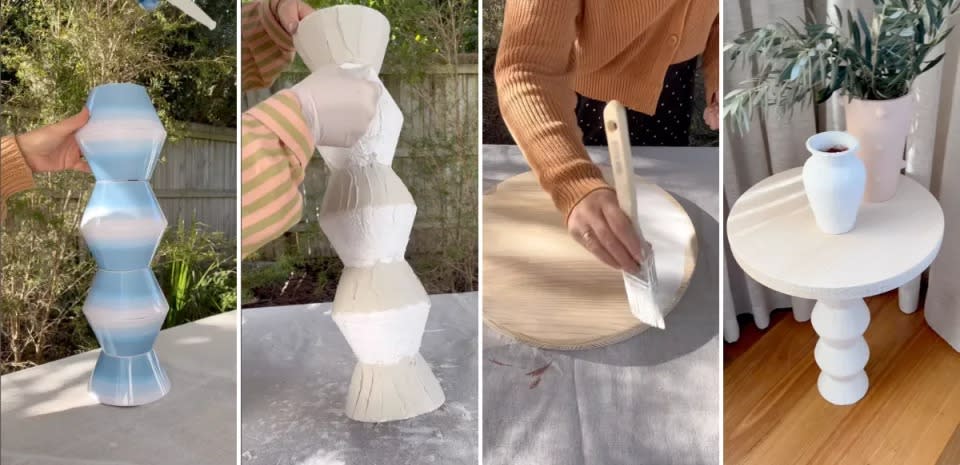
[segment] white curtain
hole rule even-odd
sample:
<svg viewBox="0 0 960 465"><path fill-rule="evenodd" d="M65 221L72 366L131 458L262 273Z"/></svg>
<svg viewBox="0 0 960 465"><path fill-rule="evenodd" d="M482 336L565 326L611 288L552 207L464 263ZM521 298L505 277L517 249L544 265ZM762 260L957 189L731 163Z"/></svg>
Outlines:
<svg viewBox="0 0 960 465"><path fill-rule="evenodd" d="M939 200L946 216L946 231L942 250L930 270L924 310L929 325L960 352L960 73L957 66L960 53L960 27L945 46L946 58L938 67L922 76L914 86L920 101L915 124L907 149L907 174L930 189ZM844 128L842 100L836 97L824 105L795 112L790 119L770 118L765 121L754 120L750 131L742 136L727 128L724 135L724 200L727 209L752 185L771 174L802 165L808 155L804 148L804 141L816 132ZM767 328L770 310L791 307L797 321L808 321L814 302L784 295L763 287L744 274L726 248L725 255L724 338L731 343L740 336L736 314L751 313L758 327ZM760 27L781 18L802 19L809 10L822 20L832 13L835 5L842 9L861 8L867 16L872 12L872 2L867 0L737 0L724 2L724 36L728 42L745 29ZM724 77L725 90L732 90L748 77L750 70L730 69L728 60ZM915 298L918 289L917 282L901 288L901 300Z"/></svg>

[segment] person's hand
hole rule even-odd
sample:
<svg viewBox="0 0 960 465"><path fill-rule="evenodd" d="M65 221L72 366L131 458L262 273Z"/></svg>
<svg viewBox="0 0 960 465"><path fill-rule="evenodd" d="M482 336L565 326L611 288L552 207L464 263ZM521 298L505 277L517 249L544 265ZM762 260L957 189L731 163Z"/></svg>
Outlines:
<svg viewBox="0 0 960 465"><path fill-rule="evenodd" d="M713 130L718 130L720 122L720 109L716 94L714 94L711 98L709 103L703 114L704 122Z"/></svg>
<svg viewBox="0 0 960 465"><path fill-rule="evenodd" d="M600 189L592 192L582 199L570 213L567 223L568 230L574 239L604 263L614 268L633 273L639 272L639 264L643 261L648 245L642 236L634 227L632 222L619 206L615 192L608 189Z"/></svg>
<svg viewBox="0 0 960 465"><path fill-rule="evenodd" d="M375 114L381 90L381 86L369 67L360 67L347 69L334 65L328 65L314 71L306 78L291 88L300 102L303 115L312 134L315 145L342 147L349 147L355 144L366 131Z"/></svg>
<svg viewBox="0 0 960 465"><path fill-rule="evenodd" d="M82 111L62 121L16 136L17 144L26 163L33 172L47 172L71 170L90 172L89 166L82 156L75 138L76 131L83 127L89 119L89 111L85 106Z"/></svg>
<svg viewBox="0 0 960 465"><path fill-rule="evenodd" d="M286 31L292 36L297 30L300 21L315 10L301 0L280 0L276 8L276 12L277 18Z"/></svg>

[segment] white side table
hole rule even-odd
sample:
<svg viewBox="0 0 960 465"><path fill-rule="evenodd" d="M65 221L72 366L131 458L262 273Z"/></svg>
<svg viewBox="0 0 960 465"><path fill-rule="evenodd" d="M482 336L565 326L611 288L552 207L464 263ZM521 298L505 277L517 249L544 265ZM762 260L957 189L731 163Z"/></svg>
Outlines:
<svg viewBox="0 0 960 465"><path fill-rule="evenodd" d="M743 194L731 209L727 224L728 239L734 258L753 279L772 289L793 296L817 300L811 318L813 327L820 338L815 349L815 359L821 371L818 381L819 391L826 400L837 405L852 405L867 393L868 379L864 369L869 357L869 349L863 336L870 320L870 313L862 298L885 292L905 284L918 277L932 262L939 250L944 232L944 216L939 204L929 192L910 178L902 177L895 197L888 202L862 205L855 228L847 234L829 236L817 228L802 186L800 167L770 177L756 184Z"/></svg>

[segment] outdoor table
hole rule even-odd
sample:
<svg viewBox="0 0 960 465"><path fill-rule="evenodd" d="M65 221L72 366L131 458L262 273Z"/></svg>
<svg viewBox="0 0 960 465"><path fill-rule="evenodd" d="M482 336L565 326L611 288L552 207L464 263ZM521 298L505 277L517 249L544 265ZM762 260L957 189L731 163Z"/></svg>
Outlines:
<svg viewBox="0 0 960 465"><path fill-rule="evenodd" d="M342 408L356 359L331 317L332 303L242 309L242 390L241 463L271 465L363 465L370 464L409 465L433 464L444 465L475 465L477 461L477 293L431 295L431 307L421 350L443 387L446 401L438 410L410 419L384 423L362 423L347 418Z"/></svg>
<svg viewBox="0 0 960 465"><path fill-rule="evenodd" d="M939 250L944 231L944 214L932 194L908 177L902 176L894 199L880 203L865 203L861 206L854 229L846 234L832 235L818 230L803 187L800 167L765 178L745 192L732 207L727 224L728 239L733 256L748 275L765 286L788 295L817 300L811 316L812 325L819 336L814 355L821 372L818 381L819 392L829 402L840 405L854 404L866 394L869 384L865 369L869 356L869 349L863 335L869 325L870 312L863 299L894 289L918 277L932 262Z"/></svg>
<svg viewBox="0 0 960 465"><path fill-rule="evenodd" d="M719 444L719 297L718 293L719 219L718 178L719 154L716 148L634 147L635 172L673 194L688 213L697 231L699 253L694 275L686 294L666 319L666 331L651 329L623 342L602 348L579 351L555 351L535 348L485 327L483 338L483 452L485 465L694 464L717 463ZM500 181L530 169L516 146L488 145L483 146L484 190L489 191ZM587 147L592 160L609 165L606 147Z"/></svg>
<svg viewBox="0 0 960 465"><path fill-rule="evenodd" d="M231 465L236 463L236 311L221 314L161 331L156 342L155 349L171 382L171 391L158 401L138 407L112 407L99 404L87 393L87 384L99 353L98 349L9 374L0 377L0 460L5 465L68 465L91 464L184 465Z"/></svg>

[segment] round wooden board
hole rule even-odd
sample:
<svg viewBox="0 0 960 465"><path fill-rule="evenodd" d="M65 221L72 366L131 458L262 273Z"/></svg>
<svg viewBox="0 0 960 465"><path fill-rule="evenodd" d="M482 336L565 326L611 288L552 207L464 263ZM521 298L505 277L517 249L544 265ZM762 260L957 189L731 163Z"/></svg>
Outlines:
<svg viewBox="0 0 960 465"><path fill-rule="evenodd" d="M507 179L496 187L496 191L483 198L483 314L486 324L525 343L543 348L561 350L578 350L605 346L625 340L648 329L630 313L621 272L608 267L594 257L571 238L549 196L543 191L531 171ZM696 262L696 234L691 220L680 204L665 190L638 177L636 185L640 219L644 234L654 247L659 283L657 299L665 314L672 310L687 288Z"/></svg>

